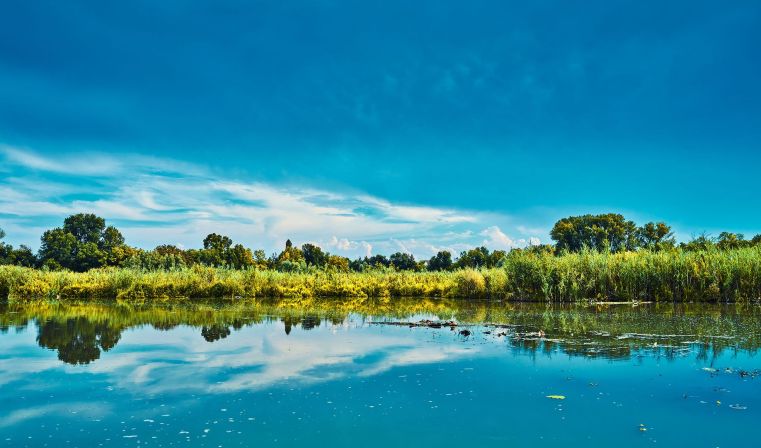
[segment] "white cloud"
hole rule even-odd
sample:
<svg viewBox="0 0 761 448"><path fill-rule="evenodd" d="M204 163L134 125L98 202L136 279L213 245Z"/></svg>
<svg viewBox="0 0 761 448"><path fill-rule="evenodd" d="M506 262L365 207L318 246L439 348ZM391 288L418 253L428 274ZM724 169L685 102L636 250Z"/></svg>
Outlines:
<svg viewBox="0 0 761 448"><path fill-rule="evenodd" d="M156 338L156 330L146 327L124 332L119 343L119 350L101 353L101 358L87 365L65 367L68 375L98 375L115 388L147 394L163 394L171 392L234 393L245 390L260 390L289 382L296 384L316 384L338 379L373 376L395 368L482 356L486 351L478 344L463 345L462 340L449 333L432 344L424 329L415 333L397 327L380 333L366 328L360 318L337 325L329 324L307 331L296 328L287 336L282 330L282 323L260 324L236 330L228 337L210 344L203 340L197 327L182 326L161 334L161 338ZM43 350L35 354L48 359L31 359L20 349L34 343L34 339L27 339L25 345L9 353L5 362L0 362L0 378L9 378L15 388L41 373L61 368L61 363ZM61 411L59 405L11 411L0 419L0 428ZM109 412L111 408L100 409L97 404L64 403L60 406L90 415ZM374 354L371 360L365 359L368 353Z"/></svg>
<svg viewBox="0 0 761 448"><path fill-rule="evenodd" d="M504 233L501 230L498 226L492 226L479 233L487 238L483 240L483 245L490 248L497 249L508 250L514 247L518 244Z"/></svg>
<svg viewBox="0 0 761 448"><path fill-rule="evenodd" d="M0 160L4 159L15 175L0 178L0 209L6 217L0 217L0 226L13 231L7 238L11 242L35 245L41 233L39 221L60 223L69 214L80 212L96 213L121 229L130 244L149 248L165 242L197 248L205 235L212 232L223 233L250 247L273 251L280 250L283 241L290 239L296 244L311 241L335 253L352 257L400 251L412 253L419 258L426 258L441 250L449 250L454 253L479 244L479 236L487 238L483 243L492 248L507 248L520 244L506 236L496 224L507 224L511 219L503 215L448 208L396 203L363 193L358 194L301 186L241 180L215 174L212 170L177 161L134 155L63 154L55 157L45 157L16 147L0 146ZM54 181L45 178L46 173L65 174ZM22 222L34 217L35 223Z"/></svg>

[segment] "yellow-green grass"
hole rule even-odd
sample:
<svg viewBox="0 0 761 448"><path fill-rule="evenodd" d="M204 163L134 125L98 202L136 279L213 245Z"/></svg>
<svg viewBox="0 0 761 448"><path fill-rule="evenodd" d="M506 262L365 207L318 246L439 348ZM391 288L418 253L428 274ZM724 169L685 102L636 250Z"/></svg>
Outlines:
<svg viewBox="0 0 761 448"><path fill-rule="evenodd" d="M588 251L560 256L522 252L512 252L499 268L476 270L468 269L449 272L409 272L377 271L344 273L317 270L306 273L288 273L266 270L238 270L198 266L174 271L145 271L115 268L97 269L82 273L37 270L10 266L0 266L0 296L7 296L13 300L46 299L132 299L233 298L434 297L548 301L615 300L739 302L757 301L761 296L761 247L754 247L728 251L685 252L680 250L657 252L642 251L611 254Z"/></svg>

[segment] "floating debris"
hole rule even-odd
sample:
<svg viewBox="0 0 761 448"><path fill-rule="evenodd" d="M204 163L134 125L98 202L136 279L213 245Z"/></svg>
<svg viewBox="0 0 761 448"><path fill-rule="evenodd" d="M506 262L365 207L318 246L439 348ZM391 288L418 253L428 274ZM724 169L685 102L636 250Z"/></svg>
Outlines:
<svg viewBox="0 0 761 448"><path fill-rule="evenodd" d="M556 400L565 400L566 397L563 395L548 395L545 397L551 399Z"/></svg>
<svg viewBox="0 0 761 448"><path fill-rule="evenodd" d="M457 322L451 321L434 321L426 319L416 322L390 321L369 322L372 325L386 325L397 326L420 327L437 328L448 327L453 328L458 326Z"/></svg>

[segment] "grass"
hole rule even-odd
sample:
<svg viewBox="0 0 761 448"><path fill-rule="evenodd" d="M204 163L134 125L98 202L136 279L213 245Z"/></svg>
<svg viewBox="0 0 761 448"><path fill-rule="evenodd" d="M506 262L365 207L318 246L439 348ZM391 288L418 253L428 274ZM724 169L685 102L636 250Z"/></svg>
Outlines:
<svg viewBox="0 0 761 448"><path fill-rule="evenodd" d="M265 270L238 270L197 266L181 270L148 271L120 268L97 269L82 273L37 270L12 266L0 266L0 295L15 300L44 299L92 299L167 300L187 298L254 298L421 297L482 298L523 301L635 300L681 302L697 301L714 302L755 302L761 298L761 246L727 251L716 250L688 252L678 250L658 252L641 251L612 254L587 251L559 256L513 251L499 268L476 270L468 269L449 272L400 272L378 271L344 273L324 271L304 273L287 273Z"/></svg>

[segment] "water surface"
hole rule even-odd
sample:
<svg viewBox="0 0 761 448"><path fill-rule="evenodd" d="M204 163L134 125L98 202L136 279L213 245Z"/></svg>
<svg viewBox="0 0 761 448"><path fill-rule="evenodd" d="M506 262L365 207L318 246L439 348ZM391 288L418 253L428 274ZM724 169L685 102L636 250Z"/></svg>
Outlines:
<svg viewBox="0 0 761 448"><path fill-rule="evenodd" d="M645 305L597 307L418 300L282 301L223 304L191 303L170 306L125 304L11 304L0 307L0 446L320 446L503 445L524 446L755 446L753 431L761 419L761 358L756 354L761 340L761 311L758 306ZM457 328L383 324L415 321L457 321Z"/></svg>

